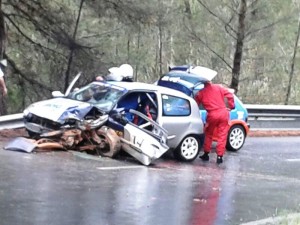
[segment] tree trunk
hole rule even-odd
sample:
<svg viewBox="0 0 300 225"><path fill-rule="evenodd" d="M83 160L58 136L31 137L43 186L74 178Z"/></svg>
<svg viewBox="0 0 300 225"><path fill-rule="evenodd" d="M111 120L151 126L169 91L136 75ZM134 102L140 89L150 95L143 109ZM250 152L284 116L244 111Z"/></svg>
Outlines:
<svg viewBox="0 0 300 225"><path fill-rule="evenodd" d="M74 50L74 46L70 46L70 51L68 60L67 69L65 75L65 86L64 91L66 91L69 85L70 79L70 73L73 61L74 54L75 48ZM82 8L84 1L85 0L81 0L78 14L74 30L73 37L72 37L75 44L76 40L76 37L79 23L81 14Z"/></svg>
<svg viewBox="0 0 300 225"><path fill-rule="evenodd" d="M137 43L137 53L138 57L140 53L140 48L141 32L141 28L139 27ZM135 70L135 74L134 81L137 81L138 79L138 73L140 61L139 60L136 64Z"/></svg>
<svg viewBox="0 0 300 225"><path fill-rule="evenodd" d="M128 35L127 44L127 63L129 63L130 59L129 61L130 57L130 45L131 35L129 31Z"/></svg>
<svg viewBox="0 0 300 225"><path fill-rule="evenodd" d="M1 59L2 61L5 50L6 32L6 28L3 14L2 7L2 0L0 0L0 61ZM0 106L0 115L6 115L7 113L7 108L6 97L4 97L1 93Z"/></svg>
<svg viewBox="0 0 300 225"><path fill-rule="evenodd" d="M162 26L160 21L159 23L159 47L158 45L159 49L159 73L160 77L162 74L162 70L163 58L162 60L163 50L162 35Z"/></svg>
<svg viewBox="0 0 300 225"><path fill-rule="evenodd" d="M294 74L294 70L295 62L297 53L298 43L299 45L300 28L300 15L299 13L298 25L298 29L295 43L293 56L291 64L291 69L290 71L288 84L286 96L285 103L286 106L289 102L290 94L291 90L292 82Z"/></svg>
<svg viewBox="0 0 300 225"><path fill-rule="evenodd" d="M189 0L184 0L185 10L185 12L189 20L191 20L192 19L192 15L191 8Z"/></svg>
<svg viewBox="0 0 300 225"><path fill-rule="evenodd" d="M241 3L239 11L238 25L237 36L235 52L233 61L232 76L230 87L234 89L237 94L238 91L239 81L241 66L242 59L243 49L245 34L245 20L247 8L247 0L241 0Z"/></svg>

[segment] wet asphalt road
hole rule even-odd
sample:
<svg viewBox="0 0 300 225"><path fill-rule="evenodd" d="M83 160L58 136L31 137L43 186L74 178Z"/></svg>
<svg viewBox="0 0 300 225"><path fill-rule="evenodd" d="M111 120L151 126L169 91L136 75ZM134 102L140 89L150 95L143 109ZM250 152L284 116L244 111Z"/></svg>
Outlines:
<svg viewBox="0 0 300 225"><path fill-rule="evenodd" d="M74 152L54 152L30 154L10 151L0 150L0 211L1 225L38 225L42 224L65 225L106 225L167 225L187 225L191 224L204 225L234 225L262 219L273 216L298 212L300 204L300 146L300 137L287 137L259 138L249 137L242 150L236 153L228 152L221 167L215 164L215 153L211 157L211 161L207 163L202 162L198 159L192 163L181 163L169 158L160 159L152 166L143 166L129 157L124 156L118 159L100 158Z"/></svg>

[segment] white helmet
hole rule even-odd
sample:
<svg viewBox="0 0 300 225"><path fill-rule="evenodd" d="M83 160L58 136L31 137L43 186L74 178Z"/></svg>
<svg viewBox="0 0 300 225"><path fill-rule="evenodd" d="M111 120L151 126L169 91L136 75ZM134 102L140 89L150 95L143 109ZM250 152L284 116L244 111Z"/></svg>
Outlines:
<svg viewBox="0 0 300 225"><path fill-rule="evenodd" d="M107 75L106 80L113 81L121 81L123 78L121 70L119 67L113 67L107 70L111 73Z"/></svg>
<svg viewBox="0 0 300 225"><path fill-rule="evenodd" d="M122 64L119 68L121 72L123 77L128 78L133 78L133 69L131 65L127 64Z"/></svg>
<svg viewBox="0 0 300 225"><path fill-rule="evenodd" d="M7 65L7 61L8 60L4 59L0 61L0 65L1 64L6 67Z"/></svg>

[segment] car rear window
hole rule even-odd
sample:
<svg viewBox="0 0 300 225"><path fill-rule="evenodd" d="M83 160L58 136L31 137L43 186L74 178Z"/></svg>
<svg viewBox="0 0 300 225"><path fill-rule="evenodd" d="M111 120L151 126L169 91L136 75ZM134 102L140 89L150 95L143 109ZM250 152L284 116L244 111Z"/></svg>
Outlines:
<svg viewBox="0 0 300 225"><path fill-rule="evenodd" d="M200 78L190 74L184 72L178 71L173 71L166 74L166 75L161 78L161 80L166 80L176 82L178 82L178 80L182 80L187 82L190 84L185 86L192 86L202 81Z"/></svg>

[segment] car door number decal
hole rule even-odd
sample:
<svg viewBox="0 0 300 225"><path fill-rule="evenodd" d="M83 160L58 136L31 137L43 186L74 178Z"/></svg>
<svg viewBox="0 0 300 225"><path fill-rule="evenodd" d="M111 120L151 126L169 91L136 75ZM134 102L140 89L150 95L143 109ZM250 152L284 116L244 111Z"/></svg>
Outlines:
<svg viewBox="0 0 300 225"><path fill-rule="evenodd" d="M144 139L137 136L134 136L133 141L134 145L135 145L139 147L141 147L143 143Z"/></svg>

